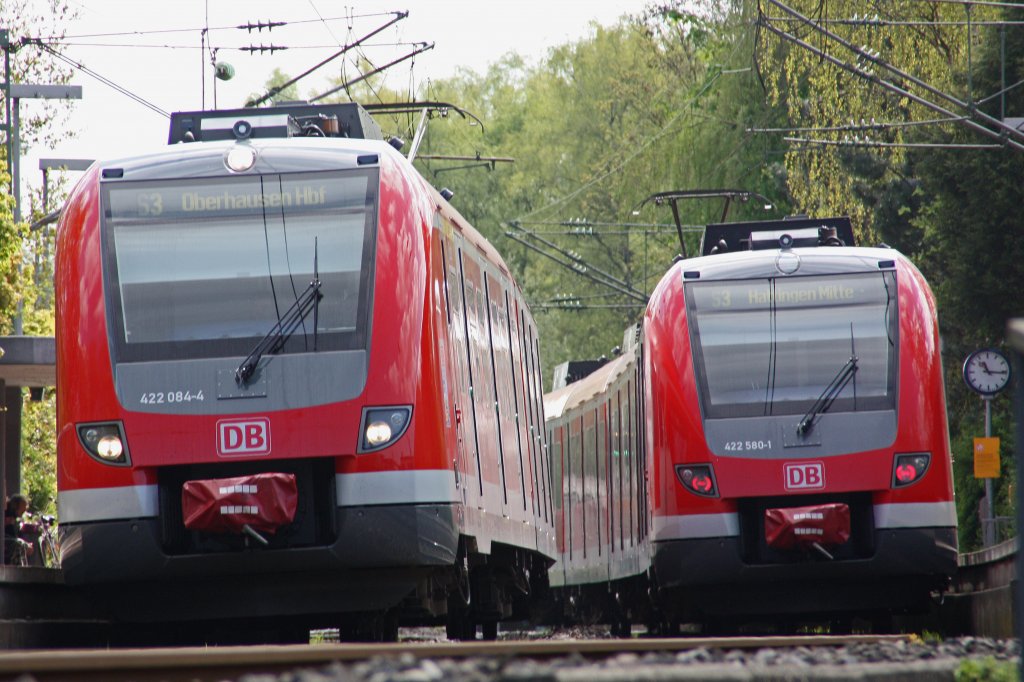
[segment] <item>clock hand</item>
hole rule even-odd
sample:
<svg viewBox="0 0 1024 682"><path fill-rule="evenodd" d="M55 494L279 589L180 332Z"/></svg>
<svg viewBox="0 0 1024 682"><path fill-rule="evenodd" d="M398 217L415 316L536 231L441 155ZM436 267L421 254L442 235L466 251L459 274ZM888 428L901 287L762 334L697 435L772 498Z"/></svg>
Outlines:
<svg viewBox="0 0 1024 682"><path fill-rule="evenodd" d="M986 374L990 374L994 373L988 368L986 361L980 361L979 364Z"/></svg>

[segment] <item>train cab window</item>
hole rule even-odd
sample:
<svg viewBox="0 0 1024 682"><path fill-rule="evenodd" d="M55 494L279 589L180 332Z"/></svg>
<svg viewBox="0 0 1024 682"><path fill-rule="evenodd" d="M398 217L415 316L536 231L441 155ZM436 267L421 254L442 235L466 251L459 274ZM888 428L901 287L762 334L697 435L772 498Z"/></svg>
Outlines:
<svg viewBox="0 0 1024 682"><path fill-rule="evenodd" d="M802 414L810 408L833 379L856 358L857 371L831 407L831 412L894 409L898 328L896 310L896 273L888 272L733 281L687 283L686 292L692 343L706 418Z"/></svg>
<svg viewBox="0 0 1024 682"><path fill-rule="evenodd" d="M270 331L310 285L315 267L321 282L322 299L316 305L318 349L363 349L366 345L377 206L377 170L357 171L118 183L103 187L104 268L110 297L116 357L126 361L243 354ZM312 334L313 314L308 314L282 352L300 352L308 348L308 335Z"/></svg>

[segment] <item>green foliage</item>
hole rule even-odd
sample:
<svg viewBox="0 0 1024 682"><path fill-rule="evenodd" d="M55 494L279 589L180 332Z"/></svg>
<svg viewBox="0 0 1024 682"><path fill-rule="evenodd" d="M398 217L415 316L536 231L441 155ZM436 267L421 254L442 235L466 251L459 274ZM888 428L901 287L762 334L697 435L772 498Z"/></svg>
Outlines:
<svg viewBox="0 0 1024 682"><path fill-rule="evenodd" d="M958 148L814 146L794 146L786 156L788 187L798 208L810 214L849 213L863 238L881 239L913 257L935 292L939 310L962 550L976 549L981 543L978 504L984 483L973 478L972 437L983 435L981 402L963 386L960 371L965 356L975 348L1002 345L1006 320L1021 314L1018 287L1024 279L1024 243L1019 237L1017 214L1024 203L1024 170L1021 154L1005 149L971 149L964 146L993 142L957 122L931 123L941 116L906 97L899 97L792 44L767 36L759 53L772 101L787 109L790 127L832 129L863 122L923 124L813 132L804 136L836 140L855 137L896 144L957 144ZM1017 31L975 26L970 36L956 25L830 24L825 26L856 46L867 46L908 74L965 101L982 100L979 109L999 119L1005 112L1024 112L1024 91L1011 87L1001 98L989 96L1024 78L1024 37ZM1002 438L1003 476L993 481L996 516L1013 516L1014 467L1008 465L1013 446L1009 400L997 399L993 404L993 434ZM965 18L963 5L899 1L872 4L871 10L887 21L957 22ZM863 1L843 0L822 5L814 0L787 3L815 19L838 19L864 13ZM798 31L790 26L792 32L852 64L854 54L805 26ZM1022 19L1021 11L974 6L971 20ZM909 78L897 77L876 65L875 72L909 88Z"/></svg>
<svg viewBox="0 0 1024 682"><path fill-rule="evenodd" d="M543 61L534 67L509 54L481 75L468 71L432 85L427 98L458 103L484 120L484 128L466 125L457 118L432 122L420 153L514 157L516 163L453 169L453 163L423 160L418 164L428 180L455 190L454 205L502 251L534 307L540 325L542 362L547 377L555 364L571 359L605 355L622 342L623 329L639 320L643 303L590 280L580 270L559 266L505 235L510 232L528 239L519 228L537 233L583 264L590 274L597 269L644 293L650 293L680 249L669 210L649 204L635 217L632 212L648 195L665 190L727 187L753 190L769 196L782 212L789 205L776 137L752 138L747 128L775 124L779 116L767 105L748 60L753 41L748 18L728 3L714 3L714 11L696 15L679 3L611 27L593 26L588 38L552 49ZM681 205L686 225L720 220L721 201ZM546 307L563 295L578 297L586 309L570 310ZM734 206L729 218L764 217L751 206ZM696 251L699 234L691 234L686 249ZM580 234L590 223L606 223Z"/></svg>
<svg viewBox="0 0 1024 682"><path fill-rule="evenodd" d="M78 13L67 0L4 0L0 5L0 27L8 29L11 46L12 82L19 83L67 84L72 78L72 69L58 60L37 45L39 37L45 36L47 43L60 42L66 31L61 27ZM67 124L71 110L67 103L54 100L38 100L21 115L19 129L23 148L41 144L51 148L57 141L75 134ZM0 147L0 153L6 162L6 147Z"/></svg>
<svg viewBox="0 0 1024 682"><path fill-rule="evenodd" d="M954 679L958 682L1015 682L1020 679L1019 674L1019 663L1011 661L997 661L991 657L981 659L970 659L963 661L954 673Z"/></svg>
<svg viewBox="0 0 1024 682"><path fill-rule="evenodd" d="M292 77L282 72L279 68L275 68L266 82L266 89L258 93L251 93L246 101L256 101L263 97L267 93L273 92L272 101L294 101L300 99L297 84L292 84L286 87L282 87L286 83L292 79Z"/></svg>
<svg viewBox="0 0 1024 682"><path fill-rule="evenodd" d="M31 509L36 512L52 514L56 514L56 460L54 439L56 432L55 413L55 392L51 389L47 389L41 402L28 400L27 391L23 402L22 423L22 493L28 497Z"/></svg>
<svg viewBox="0 0 1024 682"><path fill-rule="evenodd" d="M20 316L22 332L27 335L52 335L54 331L52 276L53 234L52 228L30 233L27 222L41 217L45 209L60 204L67 183L55 178L50 207L43 207L38 195L32 196L21 211L26 222L16 224L13 216L14 200L9 191L0 192L0 334L12 334L15 319ZM5 0L0 6L0 25L8 29L11 43L11 75L14 82L64 84L70 82L72 71L39 46L37 39L42 35L57 42L64 34L62 27L75 13L65 0ZM31 509L48 513L56 512L55 407L52 389L45 401L24 403L22 418L22 493L29 497ZM39 145L50 147L75 133L67 124L72 105L61 101L39 100L21 113L19 130L23 150ZM0 186L9 187L6 147L0 147Z"/></svg>

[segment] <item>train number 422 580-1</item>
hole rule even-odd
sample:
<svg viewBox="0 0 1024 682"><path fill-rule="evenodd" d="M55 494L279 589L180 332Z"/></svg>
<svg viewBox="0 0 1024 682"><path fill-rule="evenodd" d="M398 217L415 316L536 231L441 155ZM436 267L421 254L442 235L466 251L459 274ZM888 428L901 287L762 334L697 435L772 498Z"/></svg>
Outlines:
<svg viewBox="0 0 1024 682"><path fill-rule="evenodd" d="M770 450L772 446L771 440L748 440L744 441L727 441L724 446L724 450L733 452L740 451L749 451Z"/></svg>

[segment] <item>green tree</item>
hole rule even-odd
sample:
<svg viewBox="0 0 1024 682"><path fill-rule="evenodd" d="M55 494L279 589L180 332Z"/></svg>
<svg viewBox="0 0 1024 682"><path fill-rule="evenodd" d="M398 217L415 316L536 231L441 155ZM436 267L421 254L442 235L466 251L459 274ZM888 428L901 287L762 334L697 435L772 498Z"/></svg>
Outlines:
<svg viewBox="0 0 1024 682"><path fill-rule="evenodd" d="M933 283L939 305L947 380L951 434L956 460L956 481L963 547L970 549L981 543L977 519L978 503L983 494L983 482L973 478L972 437L984 435L980 400L965 387L959 372L965 357L978 347L1003 346L1007 320L1024 314L1019 301L1019 283L1024 280L1024 246L1020 238L1019 210L1024 203L1024 154L1006 149L971 149L966 146L991 141L965 128L956 128L945 135L933 131L919 136L922 141L960 144L966 148L918 150L912 157L921 205L910 221L920 241L922 270ZM1002 91L1005 83L1019 82L1024 76L1024 37L1017 32L991 28L980 33L971 74L962 73L954 85L963 92L970 88L981 96ZM1011 403L1006 395L993 400L993 435L1001 437L1002 476L994 481L995 515L1013 517L1015 468L1009 454L1015 450ZM1006 112L1024 112L1024 91L1013 87L1004 94ZM1000 97L979 103L980 109L997 118L1002 116ZM1024 20L1024 11L1007 9L1001 16L1010 21Z"/></svg>
<svg viewBox="0 0 1024 682"><path fill-rule="evenodd" d="M1 168L0 183L6 189L0 196L0 333L11 334L15 315L21 315L23 333L30 335L52 335L54 331L52 287L52 231L29 232L27 223L15 224L13 217L14 200L9 191L6 146L0 149ZM59 45L64 35L62 25L75 14L66 0L33 1L29 0L9 0L0 4L0 25L9 31L12 83L66 84L71 78L72 72L40 44ZM49 397L41 402L25 402L22 418L22 492L28 496L33 509L54 513L56 496L55 413L52 390ZM67 122L71 109L64 103L40 99L23 108L19 129L23 150L38 145L50 146L72 134ZM40 218L44 207L35 193L21 212L29 220Z"/></svg>

